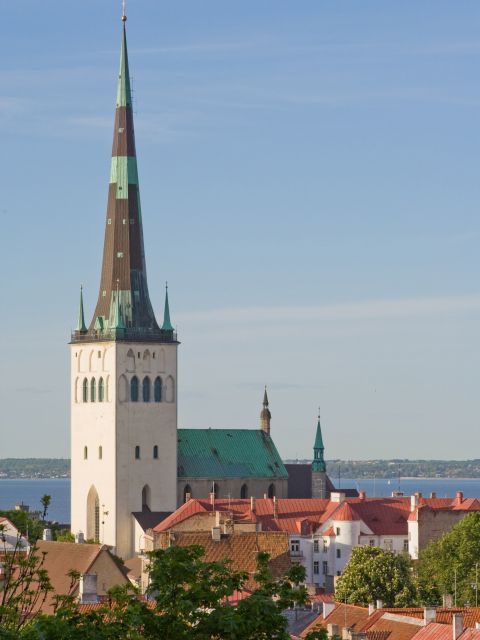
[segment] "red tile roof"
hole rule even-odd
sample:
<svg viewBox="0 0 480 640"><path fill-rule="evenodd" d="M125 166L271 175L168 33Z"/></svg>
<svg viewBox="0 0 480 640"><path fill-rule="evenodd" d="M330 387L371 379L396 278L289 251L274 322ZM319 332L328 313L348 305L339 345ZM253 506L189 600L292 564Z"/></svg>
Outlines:
<svg viewBox="0 0 480 640"><path fill-rule="evenodd" d="M340 507L332 516L332 520L337 521L346 521L351 522L360 520L359 516L355 509L353 509L348 502L343 502Z"/></svg>
<svg viewBox="0 0 480 640"><path fill-rule="evenodd" d="M362 529L362 535L372 535L364 530L369 528L373 535L407 535L408 531L407 520L417 519L417 509L426 508L437 510L473 511L480 510L480 501L476 499L465 499L460 502L458 498L420 498L418 508L411 512L410 497L390 498L368 498L348 498L340 503L322 499L277 499L277 515L274 518L274 504L272 499L256 499L253 512L250 499L219 499L212 505L209 499L191 499L172 514L154 527L153 532L158 533L167 530L195 515L208 514L216 511L231 512L235 522L261 522L263 531L285 531L291 533L313 533L323 525L330 527L331 521L362 521L365 525ZM329 535L330 528L322 535Z"/></svg>

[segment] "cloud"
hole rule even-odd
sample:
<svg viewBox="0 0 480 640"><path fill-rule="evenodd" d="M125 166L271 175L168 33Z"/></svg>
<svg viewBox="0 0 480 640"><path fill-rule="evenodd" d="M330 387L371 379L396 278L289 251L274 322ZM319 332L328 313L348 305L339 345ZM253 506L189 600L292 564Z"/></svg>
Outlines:
<svg viewBox="0 0 480 640"><path fill-rule="evenodd" d="M332 305L288 307L259 307L229 308L201 311L189 313L185 312L177 314L179 323L184 325L191 324L225 325L278 324L288 323L290 329L296 323L314 321L330 320L337 321L387 319L396 319L457 313L466 313L480 310L480 293L462 296L455 296L395 299L365 301Z"/></svg>

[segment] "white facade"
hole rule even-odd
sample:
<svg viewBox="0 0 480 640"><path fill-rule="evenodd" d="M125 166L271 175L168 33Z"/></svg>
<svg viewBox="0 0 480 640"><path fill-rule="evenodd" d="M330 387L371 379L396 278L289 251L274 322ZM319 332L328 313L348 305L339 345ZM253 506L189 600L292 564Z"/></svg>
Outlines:
<svg viewBox="0 0 480 640"><path fill-rule="evenodd" d="M150 344L114 341L104 342L72 343L71 349L71 527L74 534L82 532L87 539L95 539L112 547L115 553L125 558L131 557L139 543L134 540L135 524L131 513L147 507L152 511L172 511L176 509L177 459L177 343ZM159 377L161 386L160 402L155 396L155 381ZM138 400L133 387L138 387Z"/></svg>
<svg viewBox="0 0 480 640"><path fill-rule="evenodd" d="M333 518L323 524L321 530L313 534L303 535L293 533L289 535L291 557L302 564L306 571L306 584L311 584L324 588L328 591L333 591L335 578L341 575L350 559L353 548L359 546L373 546L396 553L408 553L408 535L374 535L365 523L360 520L349 521L343 520L337 521ZM321 535L327 532L333 528L333 535Z"/></svg>

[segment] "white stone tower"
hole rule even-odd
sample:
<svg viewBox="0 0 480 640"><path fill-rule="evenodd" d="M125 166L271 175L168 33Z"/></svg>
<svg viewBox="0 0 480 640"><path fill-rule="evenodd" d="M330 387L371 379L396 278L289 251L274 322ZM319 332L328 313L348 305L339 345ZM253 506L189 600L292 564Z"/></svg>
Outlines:
<svg viewBox="0 0 480 640"><path fill-rule="evenodd" d="M82 292L78 323L71 340L71 528L74 534L82 532L84 536L112 546L117 554L124 558L132 557L135 546L132 511L173 511L176 507L177 461L177 340L170 319L167 290L165 301L164 321L161 329L157 324L149 297L145 264L125 25L126 17L122 16L123 23L116 109L100 291L94 316L88 328L85 324Z"/></svg>

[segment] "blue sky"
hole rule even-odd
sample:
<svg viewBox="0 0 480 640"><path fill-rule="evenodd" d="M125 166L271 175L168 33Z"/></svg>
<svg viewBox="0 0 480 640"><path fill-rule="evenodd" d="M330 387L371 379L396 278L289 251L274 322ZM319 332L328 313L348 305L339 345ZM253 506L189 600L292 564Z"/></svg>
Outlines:
<svg viewBox="0 0 480 640"><path fill-rule="evenodd" d="M246 0L242 2L130 0L127 6L130 63L135 93L135 118L148 272L152 301L161 314L164 280L169 280L172 317L180 335L179 426L256 427L264 383L269 384L273 435L283 457L310 456L317 409L321 405L327 457L358 458L389 457L478 457L480 293L479 289L480 5L475 1L373 2ZM99 281L120 38L120 2L0 1L0 189L1 315L0 456L69 455L68 338L76 317L79 285L84 284L87 316L93 312Z"/></svg>

